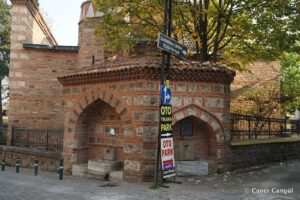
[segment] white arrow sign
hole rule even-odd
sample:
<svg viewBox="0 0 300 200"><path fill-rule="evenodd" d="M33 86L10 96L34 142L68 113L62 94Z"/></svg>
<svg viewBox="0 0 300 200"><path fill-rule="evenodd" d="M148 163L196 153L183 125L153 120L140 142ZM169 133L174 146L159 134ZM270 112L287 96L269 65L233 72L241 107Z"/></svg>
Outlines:
<svg viewBox="0 0 300 200"><path fill-rule="evenodd" d="M164 93L164 102L170 102L171 98L171 96L169 92L168 91L167 87L165 85L163 89Z"/></svg>
<svg viewBox="0 0 300 200"><path fill-rule="evenodd" d="M166 134L161 134L162 137L168 137L172 135L171 133L164 133Z"/></svg>

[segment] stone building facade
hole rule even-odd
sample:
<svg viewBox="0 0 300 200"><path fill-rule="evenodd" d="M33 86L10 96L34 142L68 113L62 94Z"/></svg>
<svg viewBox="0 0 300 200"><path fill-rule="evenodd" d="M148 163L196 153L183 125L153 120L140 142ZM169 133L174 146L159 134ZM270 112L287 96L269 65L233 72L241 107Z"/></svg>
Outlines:
<svg viewBox="0 0 300 200"><path fill-rule="evenodd" d="M127 57L115 62L106 62L107 55L101 45L101 38L94 37L94 22L102 15L96 11L91 1L85 1L82 5L79 32L78 46L59 46L55 40L32 0L11 0L13 5L12 10L11 57L10 79L9 127L41 127L64 128L64 146L62 155L65 161L66 172L72 172L72 166L87 163L92 160L105 160L109 156L107 152L114 151L113 160L120 161L123 171L123 178L127 180L149 180L153 178L154 170L156 141L158 129L160 58L148 55L140 49L136 55ZM193 62L174 62L171 69L170 78L172 84L173 126L175 149L175 158L180 165L187 161L192 162L205 161L208 165L208 170L214 172L230 165L229 154L230 123L229 119L230 111L230 85L235 75L233 71L218 65L201 64ZM191 127L189 135L182 134L182 127L185 123ZM108 133L113 129L116 134L112 136Z"/></svg>

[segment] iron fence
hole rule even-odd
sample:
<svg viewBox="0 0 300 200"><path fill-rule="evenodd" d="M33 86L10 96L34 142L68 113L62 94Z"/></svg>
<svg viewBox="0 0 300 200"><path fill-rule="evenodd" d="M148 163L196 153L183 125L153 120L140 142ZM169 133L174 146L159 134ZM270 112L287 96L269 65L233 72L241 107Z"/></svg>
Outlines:
<svg viewBox="0 0 300 200"><path fill-rule="evenodd" d="M63 147L63 136L64 130L62 129L54 129L44 128L46 129L38 128L14 128L16 127L12 128L12 146L20 147L45 151L48 151L61 152Z"/></svg>
<svg viewBox="0 0 300 200"><path fill-rule="evenodd" d="M0 145L6 145L7 143L7 131L8 129L4 127L2 128L0 128Z"/></svg>
<svg viewBox="0 0 300 200"><path fill-rule="evenodd" d="M237 114L231 114L231 140L255 139L273 138L292 137L300 137L300 120L293 120L273 118L266 118L259 116L253 116Z"/></svg>

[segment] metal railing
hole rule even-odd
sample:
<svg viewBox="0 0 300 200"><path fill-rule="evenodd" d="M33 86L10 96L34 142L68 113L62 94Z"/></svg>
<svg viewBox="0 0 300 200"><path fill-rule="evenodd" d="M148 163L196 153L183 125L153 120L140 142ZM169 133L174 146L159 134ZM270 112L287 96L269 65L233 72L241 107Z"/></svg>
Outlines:
<svg viewBox="0 0 300 200"><path fill-rule="evenodd" d="M6 145L7 143L7 133L8 129L4 127L2 128L0 128L0 145Z"/></svg>
<svg viewBox="0 0 300 200"><path fill-rule="evenodd" d="M63 135L64 131L63 129L35 128L17 128L13 127L12 130L12 140L11 142L12 146L21 147L29 149L33 149L45 151L61 152L63 147Z"/></svg>
<svg viewBox="0 0 300 200"><path fill-rule="evenodd" d="M300 137L300 121L284 119L272 118L266 118L259 116L253 116L237 114L231 114L231 140L255 139L275 138L290 137Z"/></svg>

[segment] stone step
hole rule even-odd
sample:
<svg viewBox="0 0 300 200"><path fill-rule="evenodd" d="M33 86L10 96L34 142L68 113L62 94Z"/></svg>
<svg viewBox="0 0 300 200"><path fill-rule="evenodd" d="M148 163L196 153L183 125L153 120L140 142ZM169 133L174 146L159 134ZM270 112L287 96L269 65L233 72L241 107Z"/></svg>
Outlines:
<svg viewBox="0 0 300 200"><path fill-rule="evenodd" d="M92 171L88 171L86 174L86 177L94 179L99 180L105 181L108 180L109 175L108 174L104 174L96 173Z"/></svg>
<svg viewBox="0 0 300 200"><path fill-rule="evenodd" d="M107 173L111 171L117 171L121 169L122 163L121 161L117 161L101 160L89 160L88 163L88 170L95 171L93 172Z"/></svg>
<svg viewBox="0 0 300 200"><path fill-rule="evenodd" d="M123 171L112 171L109 173L109 177L111 180L115 180L113 179L118 180L123 180Z"/></svg>
<svg viewBox="0 0 300 200"><path fill-rule="evenodd" d="M204 160L200 160L202 161L176 161L176 175L179 176L195 176L208 175L208 161Z"/></svg>
<svg viewBox="0 0 300 200"><path fill-rule="evenodd" d="M72 175L75 176L81 177L86 176L86 175L88 171L88 164L86 163L84 164L73 164L72 167Z"/></svg>

